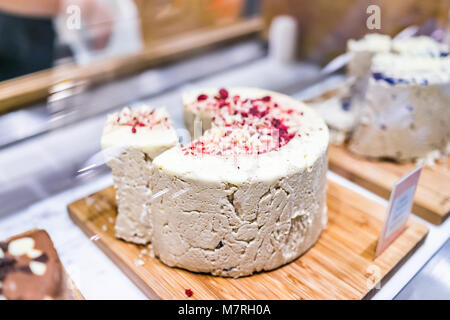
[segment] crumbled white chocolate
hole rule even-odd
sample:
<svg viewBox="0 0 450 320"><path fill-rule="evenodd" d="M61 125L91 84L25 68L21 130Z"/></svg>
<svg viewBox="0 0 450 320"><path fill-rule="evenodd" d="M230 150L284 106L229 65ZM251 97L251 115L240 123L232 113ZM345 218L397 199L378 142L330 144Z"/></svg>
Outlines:
<svg viewBox="0 0 450 320"><path fill-rule="evenodd" d="M145 256L143 255L148 255L148 253L149 253L147 249L142 249L139 254L139 258L143 258Z"/></svg>
<svg viewBox="0 0 450 320"><path fill-rule="evenodd" d="M21 238L16 240L11 241L8 246L8 251L11 255L15 256L19 256L23 255L27 253L31 250L33 250L35 242L32 238L26 237L25 238Z"/></svg>
<svg viewBox="0 0 450 320"><path fill-rule="evenodd" d="M391 51L398 54L407 55L411 55L425 57L439 57L449 52L449 47L447 44L438 42L434 39L430 37L426 36L415 36L417 37L412 37L397 39L393 39Z"/></svg>
<svg viewBox="0 0 450 320"><path fill-rule="evenodd" d="M442 152L439 150L432 150L423 157L416 159L416 164L430 167L434 167L436 164L436 162L442 159L446 159L445 158L447 154L448 153Z"/></svg>
<svg viewBox="0 0 450 320"><path fill-rule="evenodd" d="M108 229L106 225L102 225L102 230L106 232Z"/></svg>
<svg viewBox="0 0 450 320"><path fill-rule="evenodd" d="M33 262L30 262L29 266L33 274L40 276L44 275L47 269L47 267L45 263L40 262L36 261L31 261Z"/></svg>
<svg viewBox="0 0 450 320"><path fill-rule="evenodd" d="M399 84L412 83L425 85L441 83L448 83L450 80L450 58L439 58L397 55L390 53L376 54L372 61L372 65L370 71L374 74L380 73L382 77L382 81L389 81L389 84Z"/></svg>
<svg viewBox="0 0 450 320"><path fill-rule="evenodd" d="M165 113L160 110L156 110L148 106L144 105L134 109L127 107L123 108L120 112L118 112L108 115L107 126L125 126L142 127L146 127L151 128L157 126L164 126L170 128L171 125Z"/></svg>
<svg viewBox="0 0 450 320"><path fill-rule="evenodd" d="M153 248L153 247L150 243L148 246L149 251L149 255L151 258L155 258L155 254Z"/></svg>
<svg viewBox="0 0 450 320"><path fill-rule="evenodd" d="M135 259L134 262L135 265L137 266L141 266L145 264L143 260L139 259Z"/></svg>

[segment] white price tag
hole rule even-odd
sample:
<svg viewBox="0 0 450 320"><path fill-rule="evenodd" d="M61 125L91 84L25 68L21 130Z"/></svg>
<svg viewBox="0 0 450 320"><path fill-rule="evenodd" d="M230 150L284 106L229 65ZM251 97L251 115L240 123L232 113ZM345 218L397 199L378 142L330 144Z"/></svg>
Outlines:
<svg viewBox="0 0 450 320"><path fill-rule="evenodd" d="M390 199L387 216L384 222L383 228L376 249L375 257L379 256L405 229L408 218L412 207L414 196L417 186L422 168L422 166L418 166L397 181L394 186Z"/></svg>

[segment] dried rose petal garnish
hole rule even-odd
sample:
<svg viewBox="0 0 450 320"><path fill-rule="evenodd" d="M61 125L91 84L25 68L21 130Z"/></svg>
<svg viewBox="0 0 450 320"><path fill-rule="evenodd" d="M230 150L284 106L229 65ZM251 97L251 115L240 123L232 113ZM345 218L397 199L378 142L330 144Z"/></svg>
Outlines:
<svg viewBox="0 0 450 320"><path fill-rule="evenodd" d="M219 94L222 99L227 99L229 94L227 90L222 88L222 89L219 90Z"/></svg>
<svg viewBox="0 0 450 320"><path fill-rule="evenodd" d="M221 88L217 95L208 96L202 93L197 97L197 101L192 102L190 106L192 109L205 111L212 115L213 128L200 138L183 147L183 155L201 155L208 154L221 156L243 154L260 154L276 150L285 145L296 136L301 137L298 133L298 122L294 123L297 129L291 128L292 119L298 119L303 113L278 103L270 96L250 99L236 95L230 96L228 90Z"/></svg>
<svg viewBox="0 0 450 320"><path fill-rule="evenodd" d="M167 117L162 117L156 113L154 109L148 107L144 107L133 109L126 107L119 112L117 112L109 116L108 119L107 124L111 126L127 126L131 127L131 132L136 134L137 130L136 127L141 127L145 128L152 129L156 126L162 126L170 130L171 125Z"/></svg>
<svg viewBox="0 0 450 320"><path fill-rule="evenodd" d="M188 297L192 297L194 293L193 292L191 289L185 289L185 293Z"/></svg>

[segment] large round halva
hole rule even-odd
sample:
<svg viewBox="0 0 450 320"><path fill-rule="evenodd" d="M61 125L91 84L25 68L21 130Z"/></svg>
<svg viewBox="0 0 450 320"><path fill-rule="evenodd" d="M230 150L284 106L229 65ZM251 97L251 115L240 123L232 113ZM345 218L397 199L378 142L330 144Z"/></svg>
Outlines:
<svg viewBox="0 0 450 320"><path fill-rule="evenodd" d="M150 171L149 187L153 196L148 207L147 224L151 226L151 242L155 254L167 265L215 275L235 277L250 275L255 272L274 269L295 259L309 249L317 240L326 224L326 186L328 130L323 120L309 107L289 97L274 92L248 88L237 88L225 90L206 89L188 93L184 97L186 126L192 131L201 118L203 125L204 135L184 146L176 146L162 153L154 159Z"/></svg>

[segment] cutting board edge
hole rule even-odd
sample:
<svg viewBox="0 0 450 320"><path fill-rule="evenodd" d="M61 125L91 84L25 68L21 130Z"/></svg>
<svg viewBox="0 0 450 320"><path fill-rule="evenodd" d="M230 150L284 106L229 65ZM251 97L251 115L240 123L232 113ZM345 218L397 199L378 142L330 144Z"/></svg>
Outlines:
<svg viewBox="0 0 450 320"><path fill-rule="evenodd" d="M426 229L425 233L421 238L407 254L400 259L384 277L380 280L380 289L376 289L377 285L376 285L371 289L367 292L367 294L361 299L364 300L368 300L372 298L376 293L376 290L379 290L383 288L383 287L392 277L406 262L423 244L425 241L429 233L429 229L428 227L424 228Z"/></svg>
<svg viewBox="0 0 450 320"><path fill-rule="evenodd" d="M370 191L387 200L389 200L390 195L391 191L373 182L363 178L354 173L347 170L338 165L330 154L334 151L330 150L329 152L329 169L335 173L342 176L364 188ZM432 210L416 202L415 202L412 209L412 213L429 222L435 225L439 225L443 223L450 215L450 211L441 213Z"/></svg>

